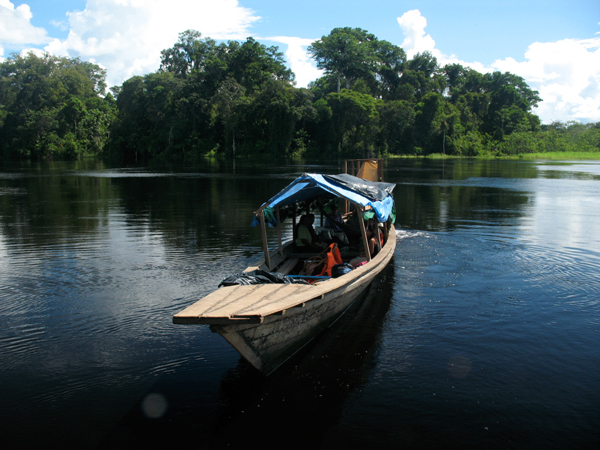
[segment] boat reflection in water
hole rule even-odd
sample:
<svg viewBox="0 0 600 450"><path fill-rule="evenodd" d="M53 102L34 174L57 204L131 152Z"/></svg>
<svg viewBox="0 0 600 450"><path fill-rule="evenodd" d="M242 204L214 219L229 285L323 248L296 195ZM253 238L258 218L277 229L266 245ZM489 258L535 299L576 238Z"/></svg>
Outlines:
<svg viewBox="0 0 600 450"><path fill-rule="evenodd" d="M317 342L306 347L294 358L293 363L285 365L268 377L261 376L243 359L235 369L230 370L221 382L220 403L225 408L219 414L209 441L209 448L234 447L247 443L248 436L256 433L268 424L270 437L276 439L294 436L294 445L308 445L320 442L331 428L339 421L348 397L365 383L374 364L385 317L389 310L394 289L394 271L392 263L373 282L369 288L333 326L324 331Z"/></svg>

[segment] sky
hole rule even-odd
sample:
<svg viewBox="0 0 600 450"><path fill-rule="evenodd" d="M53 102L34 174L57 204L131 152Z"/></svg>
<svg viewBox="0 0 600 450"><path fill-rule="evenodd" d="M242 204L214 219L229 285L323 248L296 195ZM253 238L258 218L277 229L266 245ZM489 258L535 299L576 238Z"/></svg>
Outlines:
<svg viewBox="0 0 600 450"><path fill-rule="evenodd" d="M431 51L441 65L458 63L483 73L496 71L509 72L523 77L531 88L538 91L542 101L534 111L544 123L559 121L600 122L600 0L409 0L306 0L298 1L276 0L25 0L0 0L0 62L15 53L34 51L79 58L99 64L107 70L108 86L120 85L128 78L153 72L160 68L160 50L172 47L181 32L192 28L215 40L244 40L249 36L268 46L278 46L296 77L296 86L303 87L322 75L307 53L308 46L337 27L361 28L404 49L409 58L418 52Z"/></svg>

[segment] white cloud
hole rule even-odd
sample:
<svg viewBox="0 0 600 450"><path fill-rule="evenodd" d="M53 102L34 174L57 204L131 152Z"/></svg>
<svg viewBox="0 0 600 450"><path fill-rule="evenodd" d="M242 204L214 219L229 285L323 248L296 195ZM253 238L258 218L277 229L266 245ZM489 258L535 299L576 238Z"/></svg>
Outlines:
<svg viewBox="0 0 600 450"><path fill-rule="evenodd" d="M0 0L0 43L18 46L26 44L38 45L47 43L49 41L46 32L43 28L34 27L30 22L32 15L30 8L27 4L22 4L15 8L14 4L8 0ZM0 46L1 55L5 50Z"/></svg>
<svg viewBox="0 0 600 450"><path fill-rule="evenodd" d="M435 42L431 36L425 34L425 28L427 24L426 18L422 16L419 10L412 10L403 14L402 16L397 18L398 23L404 34L405 38L401 46L407 54L408 58L412 58L415 54L427 51L431 52L436 57L441 56L441 52L435 48Z"/></svg>
<svg viewBox="0 0 600 450"><path fill-rule="evenodd" d="M525 54L525 61L519 62L511 58L494 61L491 66L496 70L511 72L523 77L533 89L538 90L543 101L539 106L536 112L546 123L556 120L564 121L575 120L596 122L600 121L600 38L583 39L566 39L555 42L531 44Z"/></svg>
<svg viewBox="0 0 600 450"><path fill-rule="evenodd" d="M470 67L482 73L490 72L493 69L487 68L482 64L475 62L464 62L454 55L446 55L436 48L436 44L434 40L430 35L425 33L427 22L426 18L422 16L419 10L410 10L397 19L398 23L404 34L405 38L400 46L406 53L409 59L413 58L417 53L429 52L437 59L438 63L442 67L447 64L459 64Z"/></svg>
<svg viewBox="0 0 600 450"><path fill-rule="evenodd" d="M463 61L454 55L446 55L436 48L436 44L434 40L430 35L425 33L427 22L426 18L422 16L419 10L410 10L397 19L399 25L405 36L404 40L400 46L406 53L409 59L413 58L417 53L430 52L437 60L439 65L443 66L447 64L459 64L470 67L478 71L484 73L492 70L479 63L471 63Z"/></svg>
<svg viewBox="0 0 600 450"><path fill-rule="evenodd" d="M307 87L310 82L315 80L323 75L323 71L314 66L309 54L307 52L307 47L313 43L316 39L308 39L293 37L286 37L280 36L278 37L264 38L264 40L273 41L287 45L287 49L285 55L288 63L296 78L296 87Z"/></svg>
<svg viewBox="0 0 600 450"><path fill-rule="evenodd" d="M67 20L61 21L51 20L50 23L55 27L63 31L65 31L69 29L69 24Z"/></svg>
<svg viewBox="0 0 600 450"><path fill-rule="evenodd" d="M93 59L107 69L109 85L121 84L125 80L135 75L142 75L158 70L161 50L171 47L177 41L179 32L189 29L200 31L203 37L210 37L214 39L245 39L249 34L248 29L252 23L260 19L250 10L239 5L237 0L171 0L167 2L160 0L88 0L85 10L67 13L70 31L68 37L63 41L55 39L45 48L49 53L74 57L80 57L85 60Z"/></svg>
<svg viewBox="0 0 600 450"><path fill-rule="evenodd" d="M400 46L406 51L409 58L425 51L431 52L441 66L452 63L458 63L483 73L495 71L510 72L524 78L531 88L538 91L542 101L535 112L545 124L557 120L563 121L576 120L586 122L600 122L600 38L582 39L567 39L556 42L538 43L531 44L524 56L525 60L520 62L511 57L494 61L489 67L477 62L467 62L459 60L455 55L447 56L435 47L435 42L431 36L425 33L427 22L418 10L410 10L397 19L406 38Z"/></svg>

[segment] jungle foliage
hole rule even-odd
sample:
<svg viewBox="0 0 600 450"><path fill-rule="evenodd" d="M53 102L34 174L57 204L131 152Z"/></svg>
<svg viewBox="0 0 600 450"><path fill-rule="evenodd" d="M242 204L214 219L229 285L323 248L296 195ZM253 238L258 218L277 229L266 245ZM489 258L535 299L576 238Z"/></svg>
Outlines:
<svg viewBox="0 0 600 450"><path fill-rule="evenodd" d="M45 55L40 57L31 53L26 57L15 55L0 64L0 154L6 159L22 158L33 159L71 159L84 155L97 155L102 153L108 140L109 129L117 117L117 105L112 95L103 96L106 89L105 71L95 64L74 59Z"/></svg>
<svg viewBox="0 0 600 450"><path fill-rule="evenodd" d="M12 56L0 65L0 150L5 158L66 159L87 155L101 155L131 160L165 157L186 158L205 155L366 157L389 155L420 155L441 154L465 156L506 155L547 152L600 151L600 124L560 123L542 125L533 110L542 99L518 75L497 72L483 74L457 64L441 67L431 53L421 53L409 60L403 49L358 28L336 28L308 48L324 75L305 88L295 88L294 76L277 47L267 47L254 40L217 42L192 30L182 32L173 47L162 51L160 68L156 73L132 77L106 95L105 74L99 66L79 60L49 56Z"/></svg>

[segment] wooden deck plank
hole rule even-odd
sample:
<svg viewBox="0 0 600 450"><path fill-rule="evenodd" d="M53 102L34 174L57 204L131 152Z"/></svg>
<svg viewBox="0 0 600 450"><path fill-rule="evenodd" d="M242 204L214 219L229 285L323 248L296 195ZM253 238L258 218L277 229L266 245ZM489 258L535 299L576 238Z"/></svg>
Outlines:
<svg viewBox="0 0 600 450"><path fill-rule="evenodd" d="M247 285L225 286L218 289L177 314L178 317L229 317L237 312L240 308L247 307L256 297L261 298L264 296L276 291L282 285L272 284L263 284L259 285Z"/></svg>
<svg viewBox="0 0 600 450"><path fill-rule="evenodd" d="M242 319L246 318L255 320L272 314L276 314L327 294L327 293L354 283L362 284L369 281L387 265L393 254L395 247L395 242L389 242L371 262L339 278L333 278L313 285L295 284L273 284L230 286L222 287L188 307L174 316L177 319L204 319L207 323L212 320Z"/></svg>
<svg viewBox="0 0 600 450"><path fill-rule="evenodd" d="M246 315L256 316L255 310L259 310L257 304L268 302L277 302L296 291L295 287L300 285L265 284L260 286L260 288L250 291L248 289L246 295L241 296L234 302L212 310L202 315L205 316L223 316L236 317ZM240 286L244 288L249 286Z"/></svg>
<svg viewBox="0 0 600 450"><path fill-rule="evenodd" d="M284 263L277 270L277 272L282 273L285 275L288 275L298 262L298 258L293 258L289 259Z"/></svg>
<svg viewBox="0 0 600 450"><path fill-rule="evenodd" d="M209 313L215 309L235 302L242 296L247 295L254 290L259 289L261 285L245 286L235 285L237 286L228 286L222 287L204 297L200 300L189 306L176 315L179 317L198 317Z"/></svg>
<svg viewBox="0 0 600 450"><path fill-rule="evenodd" d="M335 290L354 283L360 284L367 283L388 264L389 258L382 258L379 269L374 271L373 266L368 267L367 265L361 267L343 277L328 280L316 285L310 290L304 290L296 292L292 295L286 296L277 301L262 302L255 304L256 308L252 309L251 315L255 316L266 316L277 313L283 310L292 308L313 299L319 298L324 295ZM374 272L372 276L368 272ZM246 314L250 311L244 311Z"/></svg>
<svg viewBox="0 0 600 450"><path fill-rule="evenodd" d="M282 305L285 307L279 308L279 306L275 307L277 312L287 308L285 306L291 304L287 299L294 296L299 295L304 297L313 295L312 293L316 288L315 286L300 284L291 284L286 286L279 285L279 289L272 293L261 297L255 293L252 296L253 301L244 307L239 308L238 312L234 314L235 317L239 317L248 315L253 316L265 316L260 312L266 308L268 310L272 310L274 305Z"/></svg>

